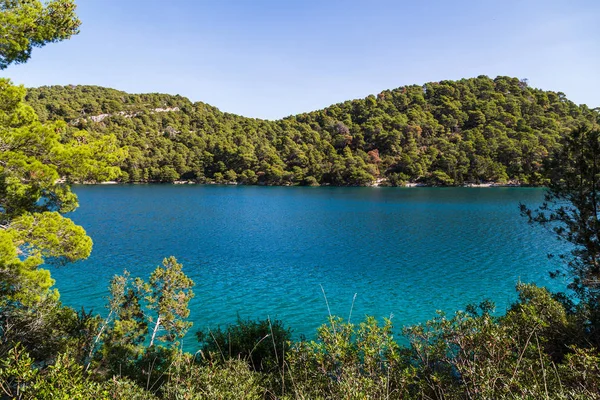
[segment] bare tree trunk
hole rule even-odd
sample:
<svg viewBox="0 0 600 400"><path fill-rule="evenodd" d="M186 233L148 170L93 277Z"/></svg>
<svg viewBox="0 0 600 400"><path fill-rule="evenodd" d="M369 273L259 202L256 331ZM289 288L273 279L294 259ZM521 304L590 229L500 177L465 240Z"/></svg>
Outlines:
<svg viewBox="0 0 600 400"><path fill-rule="evenodd" d="M96 337L91 347L88 355L88 359L86 364L85 371L87 371L91 363L92 355L93 357L93 352L103 333L109 322L114 310L110 310L109 314L105 320L104 320L103 324Z"/></svg>
<svg viewBox="0 0 600 400"><path fill-rule="evenodd" d="M153 346L154 340L160 324L161 320L160 316L159 316L156 321L155 326L153 330L153 333L151 338L150 347Z"/></svg>

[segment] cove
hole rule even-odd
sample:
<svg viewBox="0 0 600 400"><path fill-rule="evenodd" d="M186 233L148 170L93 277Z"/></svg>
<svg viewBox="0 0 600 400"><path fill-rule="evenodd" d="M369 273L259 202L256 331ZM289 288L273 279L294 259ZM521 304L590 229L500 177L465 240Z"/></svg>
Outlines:
<svg viewBox="0 0 600 400"><path fill-rule="evenodd" d="M352 307L352 321L359 322L367 314L379 318L392 316L396 327L422 322L435 316L436 309L451 312L488 299L496 303L498 312L503 312L516 297L514 287L519 280L562 290L566 283L548 278L548 272L559 266L546 257L549 252L565 250L565 246L544 229L528 225L518 212L518 202L534 206L542 201L544 190L539 188L425 188L277 187L178 185L100 185L75 187L81 207L68 216L83 226L94 241L94 249L89 259L64 267L50 268L63 302L78 309L82 307L103 313L111 277L128 269L132 275L147 278L164 257L174 255L184 266L184 270L196 283L190 318L195 323L184 342L186 349L194 350L196 330L235 322L238 315L244 318L278 318L293 329L294 336L314 337L318 326L326 322L328 310L321 288L325 291L332 314L348 318Z"/></svg>

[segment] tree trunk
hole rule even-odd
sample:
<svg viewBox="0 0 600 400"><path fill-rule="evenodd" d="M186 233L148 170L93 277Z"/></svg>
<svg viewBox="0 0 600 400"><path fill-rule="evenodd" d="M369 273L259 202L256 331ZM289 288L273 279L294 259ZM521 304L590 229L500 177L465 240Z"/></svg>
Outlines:
<svg viewBox="0 0 600 400"><path fill-rule="evenodd" d="M151 338L150 347L153 346L154 340L160 324L161 319L160 316L157 319L155 326L153 330L153 333Z"/></svg>

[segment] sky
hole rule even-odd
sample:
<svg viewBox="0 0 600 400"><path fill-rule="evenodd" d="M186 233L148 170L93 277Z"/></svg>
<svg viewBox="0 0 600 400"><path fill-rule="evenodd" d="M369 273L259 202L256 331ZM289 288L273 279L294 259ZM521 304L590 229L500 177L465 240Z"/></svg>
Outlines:
<svg viewBox="0 0 600 400"><path fill-rule="evenodd" d="M24 64L11 66L0 74L28 87L75 84L99 85L135 93L155 92L177 94L213 105L224 111L257 118L274 119L323 108L329 105L406 85L487 75L491 77L502 75L528 80L530 86L565 93L574 103L597 107L600 103L600 0L503 0L439 0L212 0L76 0L82 25L80 34L66 41L34 49L31 60Z"/></svg>

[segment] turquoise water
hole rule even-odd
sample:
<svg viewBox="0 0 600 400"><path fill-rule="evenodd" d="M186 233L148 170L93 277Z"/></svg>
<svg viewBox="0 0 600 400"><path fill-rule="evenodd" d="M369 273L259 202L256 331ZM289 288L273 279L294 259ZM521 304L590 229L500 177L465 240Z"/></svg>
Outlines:
<svg viewBox="0 0 600 400"><path fill-rule="evenodd" d="M544 229L529 226L518 212L518 201L533 205L541 201L544 190L531 188L334 188L138 185L122 186L80 186L75 188L82 206L69 216L83 226L94 241L93 254L89 259L52 272L64 303L103 312L110 277L127 269L134 275L147 277L163 258L174 254L184 265L184 270L196 283L195 296L191 304L192 330L235 322L238 314L244 318L268 317L282 319L298 335L313 337L317 327L326 321L328 311L321 289L325 290L332 313L348 318L356 292L352 321L358 321L368 314L379 318L392 316L397 327L424 321L434 316L437 309L450 312L489 298L503 311L515 297L514 286L518 280L561 288L562 283L548 278L547 271L557 268L545 256L560 244ZM187 335L186 348L193 349L194 335Z"/></svg>

